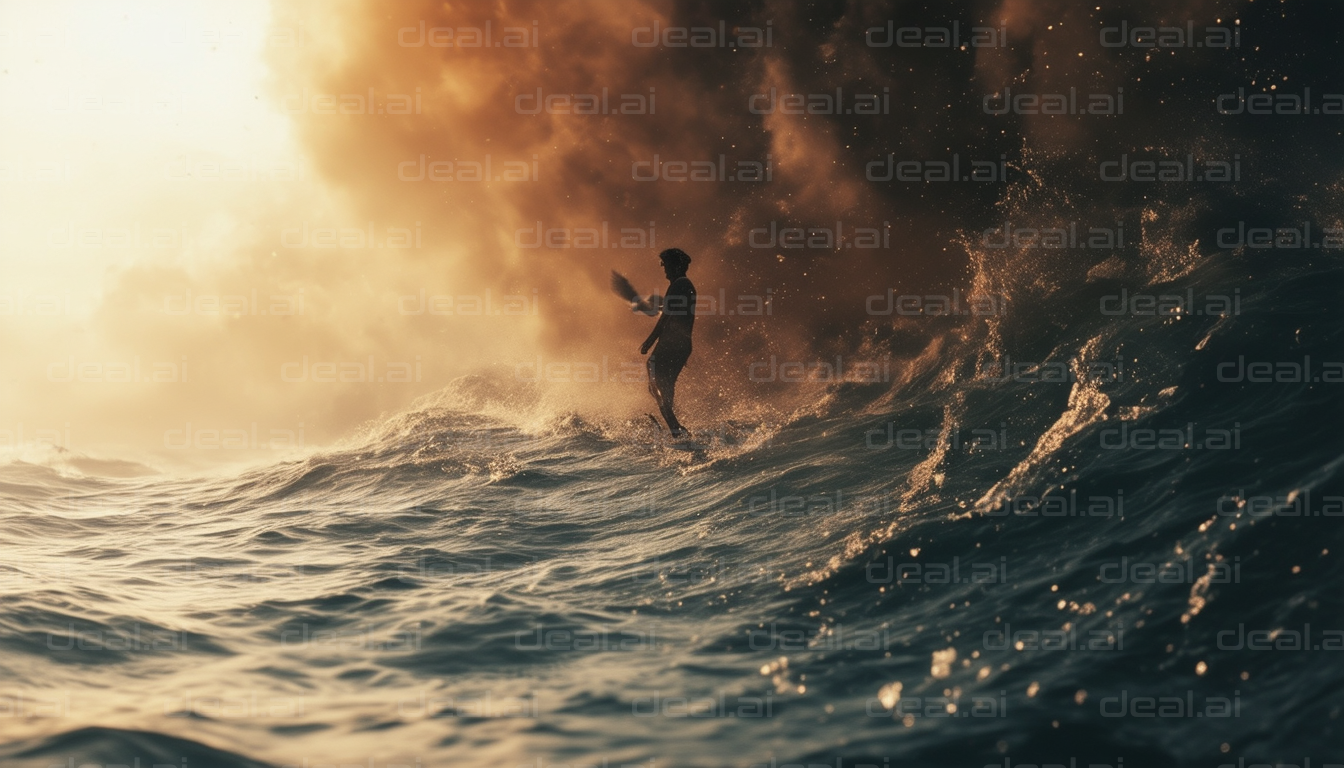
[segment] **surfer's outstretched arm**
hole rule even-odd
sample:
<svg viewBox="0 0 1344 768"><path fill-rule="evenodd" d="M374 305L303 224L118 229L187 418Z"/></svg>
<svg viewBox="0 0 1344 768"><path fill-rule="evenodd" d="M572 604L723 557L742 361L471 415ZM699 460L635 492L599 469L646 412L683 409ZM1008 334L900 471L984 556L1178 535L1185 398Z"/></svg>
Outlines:
<svg viewBox="0 0 1344 768"><path fill-rule="evenodd" d="M641 298L637 291L624 276L613 270L610 278L612 290L618 295L630 302L632 311L640 312L648 316L653 316L659 313L661 297L651 296L647 299Z"/></svg>

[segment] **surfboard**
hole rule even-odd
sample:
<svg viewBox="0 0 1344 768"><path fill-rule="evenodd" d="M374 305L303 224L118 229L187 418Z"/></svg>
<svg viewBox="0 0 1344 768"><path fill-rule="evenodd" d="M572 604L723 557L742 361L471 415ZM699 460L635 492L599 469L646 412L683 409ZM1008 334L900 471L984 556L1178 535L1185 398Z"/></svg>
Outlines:
<svg viewBox="0 0 1344 768"><path fill-rule="evenodd" d="M664 445L669 449L689 453L699 453L705 450L706 447L689 439L684 438L676 442L671 442Z"/></svg>
<svg viewBox="0 0 1344 768"><path fill-rule="evenodd" d="M672 438L665 442L660 441L657 445L668 449L691 453L702 452L706 449L706 446L695 440L691 434L687 433L680 437ZM668 434L662 423L652 414L645 414L658 431L660 436Z"/></svg>

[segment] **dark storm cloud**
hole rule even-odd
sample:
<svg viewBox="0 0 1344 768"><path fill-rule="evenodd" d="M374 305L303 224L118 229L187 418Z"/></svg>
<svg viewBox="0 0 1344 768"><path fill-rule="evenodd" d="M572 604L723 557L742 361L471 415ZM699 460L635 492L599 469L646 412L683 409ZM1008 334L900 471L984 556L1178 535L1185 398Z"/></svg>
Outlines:
<svg viewBox="0 0 1344 768"><path fill-rule="evenodd" d="M1324 45L1303 45L1281 30L1319 29L1327 37L1339 10L1222 2L1134 2L1123 6L1010 0L949 6L942 3L711 4L367 3L334 27L339 49L290 72L318 93L417 92L423 111L406 117L297 114L301 134L327 176L345 186L368 212L423 218L446 275L457 285L539 288L549 309L544 340L548 349L624 348L640 335L603 286L613 266L654 287L653 251L678 244L697 257L692 271L703 287L735 295L772 289L775 303L770 323L739 319L702 323L703 350L731 362L748 350L785 349L797 354L852 348L865 324L890 322L866 315L865 297L888 289L931 294L969 283L980 232L1009 218L1031 227L1067 220L1128 223L1132 237L1120 251L1039 259L1051 289L1080 278L1105 257L1190 259L1193 241L1208 242L1222 210L1267 207L1335 174L1337 132L1328 119L1302 116L1296 125L1215 113L1219 93L1263 89L1268 81L1327 88L1340 67ZM656 248L644 249L517 248L519 234L538 228L656 228ZM483 159L538 168L535 182L406 181L397 172L435 162ZM1107 181L1107 169L1174 160L1199 172L1236 161L1236 183ZM729 180L739 163L769 162L769 181L675 181L687 172L666 163L708 161L718 175L722 156ZM653 114L574 114L579 99L606 93L611 107L619 94L657 94ZM471 30L535 29L537 45L472 47ZM955 162L963 175L975 167L1006 170L1007 180L935 182L937 164ZM1181 30L1181 47L1145 47L1144 27ZM801 248L757 247L788 226L805 229ZM852 247L857 226L890 231L878 249ZM1145 220L1174 222L1176 234L1144 242ZM1076 113L1093 94L1110 99L1118 114ZM1045 99L1068 97L1072 114L1032 114ZM939 30L955 27L964 48L937 47ZM1000 44L970 45L976 27L999 32ZM739 35L768 29L768 46L737 45ZM891 177L897 163L920 163L910 182ZM903 28L912 34L930 46L892 44ZM1235 31L1236 46L1218 47L1215 29ZM655 155L665 171L655 182L637 179L652 172ZM656 30L688 29L649 46ZM870 93L880 114L857 108ZM1102 45L1106 28L1126 43Z"/></svg>

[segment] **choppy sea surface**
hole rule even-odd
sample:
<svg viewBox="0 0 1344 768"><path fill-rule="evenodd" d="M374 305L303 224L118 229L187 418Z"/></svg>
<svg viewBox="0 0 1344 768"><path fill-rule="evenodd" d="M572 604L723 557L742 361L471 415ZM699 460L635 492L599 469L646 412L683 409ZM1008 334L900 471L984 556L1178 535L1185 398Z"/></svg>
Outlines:
<svg viewBox="0 0 1344 768"><path fill-rule="evenodd" d="M1007 297L1001 317L951 319L936 344L894 365L890 381L818 383L811 404L776 416L703 425L695 445L670 444L647 423L539 410L535 395L483 371L338 447L226 476L104 478L54 462L11 461L0 468L0 764L18 766L414 765L903 766L1067 765L1190 766L1344 763L1344 456L1338 263L1308 258L1264 263L1243 256L1168 269L1097 269L1062 288L1023 283L983 267L976 290ZM1141 295L1181 297L1180 312L1146 314Z"/></svg>

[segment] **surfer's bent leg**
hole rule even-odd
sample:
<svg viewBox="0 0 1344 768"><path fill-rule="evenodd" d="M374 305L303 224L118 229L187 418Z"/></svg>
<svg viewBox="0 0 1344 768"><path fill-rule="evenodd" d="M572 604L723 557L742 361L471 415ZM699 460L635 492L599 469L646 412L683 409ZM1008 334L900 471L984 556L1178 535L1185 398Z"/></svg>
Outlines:
<svg viewBox="0 0 1344 768"><path fill-rule="evenodd" d="M649 355L646 361L648 390L661 410L661 407L663 398L658 385L659 380L658 377L657 352Z"/></svg>
<svg viewBox="0 0 1344 768"><path fill-rule="evenodd" d="M648 358L649 388L672 435L680 435L686 432L675 416L673 409L676 381L689 356L689 350L664 350L659 348Z"/></svg>

